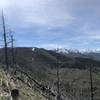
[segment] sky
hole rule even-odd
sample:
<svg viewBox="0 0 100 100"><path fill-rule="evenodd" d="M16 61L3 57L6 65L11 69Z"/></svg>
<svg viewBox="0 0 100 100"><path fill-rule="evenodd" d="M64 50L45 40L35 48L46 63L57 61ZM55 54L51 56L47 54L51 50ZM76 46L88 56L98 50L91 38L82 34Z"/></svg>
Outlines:
<svg viewBox="0 0 100 100"><path fill-rule="evenodd" d="M38 47L50 49L59 48L65 48L69 49L73 48L78 49L99 49L100 41L100 0L0 0L0 12L1 12L3 7L3 9L5 18L6 27L6 31L11 31L14 36L15 40L15 46L17 46ZM0 20L0 27L1 27L0 31L0 35L2 38L2 30L1 32L2 26L2 20ZM1 13L0 15L0 19L1 19Z"/></svg>

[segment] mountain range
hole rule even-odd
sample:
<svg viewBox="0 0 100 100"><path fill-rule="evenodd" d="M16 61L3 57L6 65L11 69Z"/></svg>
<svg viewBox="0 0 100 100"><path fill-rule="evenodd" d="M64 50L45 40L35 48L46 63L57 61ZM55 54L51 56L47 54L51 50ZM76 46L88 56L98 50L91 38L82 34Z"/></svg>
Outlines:
<svg viewBox="0 0 100 100"><path fill-rule="evenodd" d="M59 71L60 81L59 86L60 84L60 92L63 99L64 97L64 100L71 100L69 99L76 100L89 100L90 98L90 76L90 68L92 68L93 76L93 80L95 96L95 100L99 100L100 98L99 94L100 92L100 77L99 79L100 73L100 56L99 58L100 53L98 52L85 52L73 51L65 49L55 50L47 50L43 48L23 47L17 47L15 48L14 49L14 63L20 67L20 69L27 73L29 75L40 84L41 84L46 87L49 87L51 91L53 91L56 95L57 93L57 67L59 67ZM14 69L14 67L12 64L12 57L11 48L8 48L8 52L9 66ZM4 48L1 48L0 51L0 63L5 65L4 54Z"/></svg>

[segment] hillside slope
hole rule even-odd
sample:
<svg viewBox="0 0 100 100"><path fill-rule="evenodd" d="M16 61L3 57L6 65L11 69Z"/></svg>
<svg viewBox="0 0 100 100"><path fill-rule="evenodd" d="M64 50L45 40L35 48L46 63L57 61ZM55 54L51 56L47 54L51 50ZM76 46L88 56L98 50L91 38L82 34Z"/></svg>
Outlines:
<svg viewBox="0 0 100 100"><path fill-rule="evenodd" d="M38 91L34 90L33 90L25 84L20 81L21 80L16 80L14 83L15 87L19 90L19 98L18 96L19 99L17 100L45 100L45 99ZM2 65L0 65L0 100L10 100L11 96L10 97L11 86L10 87L11 84L11 81L9 81L8 77L2 67ZM10 77L12 77L11 75ZM9 84L10 84L9 86L8 84Z"/></svg>
<svg viewBox="0 0 100 100"><path fill-rule="evenodd" d="M71 100L69 99L76 100L90 100L91 87L90 86L90 73L89 71L91 66L92 68L93 78L93 82L94 96L95 100L100 100L100 94L99 96L100 90L100 61L84 55L85 56L78 56L80 55L79 53L76 57L74 53L74 56L70 54L70 55L62 53L58 53L55 51L42 49L40 48L35 48L34 52L33 50L32 52L32 48L16 48L15 51L16 51L15 55L16 61L16 63L20 68L34 79L40 83L45 87L49 87L54 93L57 93L57 62L58 62L60 70L59 75L60 73L60 92L64 99L65 100ZM4 57L3 52L4 51L2 48L2 54L0 54L0 60L3 64L4 62L2 58ZM10 49L9 50L9 65L11 61ZM12 68L14 67L12 66L11 66Z"/></svg>

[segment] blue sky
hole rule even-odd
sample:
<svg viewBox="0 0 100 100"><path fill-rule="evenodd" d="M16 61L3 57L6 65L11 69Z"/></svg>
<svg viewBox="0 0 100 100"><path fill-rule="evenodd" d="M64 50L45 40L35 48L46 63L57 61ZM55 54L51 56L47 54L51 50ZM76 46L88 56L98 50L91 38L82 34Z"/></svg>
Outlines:
<svg viewBox="0 0 100 100"><path fill-rule="evenodd" d="M27 46L48 48L54 48L61 47L59 48L64 48L87 49L99 49L100 41L100 0L0 0L0 12L2 7L3 8L5 17L7 30L11 30L14 31L14 35L16 40L16 46ZM0 26L2 28L1 23Z"/></svg>

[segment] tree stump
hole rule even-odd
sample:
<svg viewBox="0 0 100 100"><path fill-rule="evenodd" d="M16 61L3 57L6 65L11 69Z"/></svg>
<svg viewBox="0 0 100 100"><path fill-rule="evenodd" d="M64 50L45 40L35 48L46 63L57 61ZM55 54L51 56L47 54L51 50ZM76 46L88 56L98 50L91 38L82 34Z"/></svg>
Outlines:
<svg viewBox="0 0 100 100"><path fill-rule="evenodd" d="M12 100L18 100L19 94L19 90L17 89L13 89L12 91L11 89L11 94Z"/></svg>

